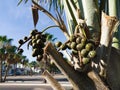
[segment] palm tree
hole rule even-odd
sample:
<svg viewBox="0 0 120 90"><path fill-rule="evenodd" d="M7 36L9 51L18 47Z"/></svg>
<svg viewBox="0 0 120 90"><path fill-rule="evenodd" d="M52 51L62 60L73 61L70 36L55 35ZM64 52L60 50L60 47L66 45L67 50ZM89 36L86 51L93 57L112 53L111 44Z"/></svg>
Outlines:
<svg viewBox="0 0 120 90"><path fill-rule="evenodd" d="M6 58L6 65L7 65L5 73L4 82L6 80L7 74L9 70L10 64L14 64L15 67L15 63L16 64L21 61L21 55L20 55L15 51L17 51L17 47L15 46L11 46L7 45L6 48L7 57Z"/></svg>
<svg viewBox="0 0 120 90"><path fill-rule="evenodd" d="M21 62L25 70L26 67L29 67L29 61L26 56L23 55L22 58ZM27 73L28 75L28 70Z"/></svg>
<svg viewBox="0 0 120 90"><path fill-rule="evenodd" d="M4 55L5 51L2 47L2 49L0 49L0 82L2 82L2 62L4 58L3 57L3 53Z"/></svg>
<svg viewBox="0 0 120 90"><path fill-rule="evenodd" d="M0 50L2 50L0 56L0 82L2 82L2 59L6 59L1 57L5 57L6 53L5 55L5 48L6 46L11 44L12 39L8 39L7 36L0 36Z"/></svg>
<svg viewBox="0 0 120 90"><path fill-rule="evenodd" d="M81 58L81 53L82 52L78 51L77 55L72 56L75 63L72 66L66 62L56 49L55 49L51 43L48 43L46 47L45 46L45 51L51 56L56 66L66 75L68 79L73 85L73 89L78 90L102 90L100 89L107 90L111 90L109 89L115 90L119 90L120 88L120 75L119 71L120 67L120 57L119 44L120 46L119 40L120 40L119 36L120 30L116 31L119 24L119 22L116 16L120 17L119 9L115 9L116 7L119 8L120 6L120 1L118 0L40 0L42 2L48 2L49 6L53 5L56 12L56 18L54 15L44 8L37 2L38 0L32 0L34 6L32 7L34 23L34 26L36 26L38 19L38 14L37 10L39 10L44 13L49 17L51 18L64 34L68 40L68 41L72 40L69 38L73 35L74 36L79 35L83 38L94 42L96 47L95 49L97 54L96 58L92 58L90 64L85 65L85 68L81 68L82 63L84 59ZM63 5L65 8L64 7L68 29L66 26L61 16L60 15L62 9L63 11ZM116 39L113 40L117 49L111 47L113 37L114 35ZM97 67L94 67L96 66L97 63ZM114 11L116 12L111 12ZM116 33L115 35L113 34ZM94 66L91 65L96 65Z"/></svg>

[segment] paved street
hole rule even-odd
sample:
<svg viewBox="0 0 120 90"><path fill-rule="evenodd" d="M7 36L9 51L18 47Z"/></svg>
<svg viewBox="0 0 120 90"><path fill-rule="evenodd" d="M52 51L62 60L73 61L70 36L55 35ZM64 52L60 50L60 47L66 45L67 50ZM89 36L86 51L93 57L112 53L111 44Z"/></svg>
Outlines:
<svg viewBox="0 0 120 90"><path fill-rule="evenodd" d="M54 90L49 86L51 85L39 84L41 85L35 84L0 84L0 90Z"/></svg>
<svg viewBox="0 0 120 90"><path fill-rule="evenodd" d="M19 76L13 77L15 76L9 76L11 77L7 77L7 81L5 83L1 83L0 86L0 90L53 90L50 85L49 83L44 83L43 81L43 77L41 76ZM57 75L53 77L63 86L63 88L64 86L66 90L71 90L72 86L63 75Z"/></svg>

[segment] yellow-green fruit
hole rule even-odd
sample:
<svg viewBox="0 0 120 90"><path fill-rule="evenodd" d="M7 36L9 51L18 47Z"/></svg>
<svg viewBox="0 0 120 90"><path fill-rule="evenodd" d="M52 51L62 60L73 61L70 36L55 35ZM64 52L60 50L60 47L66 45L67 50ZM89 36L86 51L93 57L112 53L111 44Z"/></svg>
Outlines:
<svg viewBox="0 0 120 90"><path fill-rule="evenodd" d="M115 36L113 39L113 43L118 43L119 42L119 38L118 40Z"/></svg>
<svg viewBox="0 0 120 90"><path fill-rule="evenodd" d="M32 40L35 39L35 36L32 36Z"/></svg>
<svg viewBox="0 0 120 90"><path fill-rule="evenodd" d="M67 48L70 49L71 49L71 43L69 43L71 42L67 43Z"/></svg>
<svg viewBox="0 0 120 90"><path fill-rule="evenodd" d="M34 43L33 42L32 47L33 49L38 48L38 44Z"/></svg>
<svg viewBox="0 0 120 90"><path fill-rule="evenodd" d="M42 40L40 39L38 39L36 43L37 43L40 48L43 48L45 46Z"/></svg>
<svg viewBox="0 0 120 90"><path fill-rule="evenodd" d="M73 40L74 42L75 40L76 39L74 35L71 35L69 39L72 43Z"/></svg>
<svg viewBox="0 0 120 90"><path fill-rule="evenodd" d="M67 46L66 44L62 44L60 47L60 49L64 50L68 47Z"/></svg>
<svg viewBox="0 0 120 90"><path fill-rule="evenodd" d="M77 44L81 42L81 37L77 37L76 40L76 42Z"/></svg>
<svg viewBox="0 0 120 90"><path fill-rule="evenodd" d="M93 50L89 52L88 55L90 58L94 58L96 56L96 52L97 51Z"/></svg>
<svg viewBox="0 0 120 90"><path fill-rule="evenodd" d="M39 39L35 42L38 44L43 43L41 39Z"/></svg>
<svg viewBox="0 0 120 90"><path fill-rule="evenodd" d="M36 43L37 39L32 39L32 44L35 43Z"/></svg>
<svg viewBox="0 0 120 90"><path fill-rule="evenodd" d="M34 50L33 48L32 56L34 57L40 55L42 55L44 53L43 49L41 49L35 48Z"/></svg>
<svg viewBox="0 0 120 90"><path fill-rule="evenodd" d="M37 35L35 34L39 31L35 29L36 30L33 30L30 32L31 36Z"/></svg>
<svg viewBox="0 0 120 90"><path fill-rule="evenodd" d="M81 52L80 52L82 57L84 57L88 55L88 51L86 49L82 49Z"/></svg>
<svg viewBox="0 0 120 90"><path fill-rule="evenodd" d="M60 47L62 44L63 43L59 41L55 43L55 45L56 47Z"/></svg>
<svg viewBox="0 0 120 90"><path fill-rule="evenodd" d="M37 39L41 39L41 34L36 34L35 37Z"/></svg>
<svg viewBox="0 0 120 90"><path fill-rule="evenodd" d="M38 55L39 53L38 49L33 49L32 56L34 57Z"/></svg>
<svg viewBox="0 0 120 90"><path fill-rule="evenodd" d="M72 50L73 55L74 54L78 54L78 51L73 49Z"/></svg>
<svg viewBox="0 0 120 90"><path fill-rule="evenodd" d="M90 59L86 57L83 57L82 59L82 63L85 64L86 64L90 62Z"/></svg>
<svg viewBox="0 0 120 90"><path fill-rule="evenodd" d="M119 47L120 47L118 43L112 43L112 47L116 47L114 48L119 49Z"/></svg>
<svg viewBox="0 0 120 90"><path fill-rule="evenodd" d="M72 49L76 49L76 42L72 42L70 46Z"/></svg>
<svg viewBox="0 0 120 90"><path fill-rule="evenodd" d="M93 49L94 47L95 46L91 43L87 43L85 47L86 50L89 51Z"/></svg>
<svg viewBox="0 0 120 90"><path fill-rule="evenodd" d="M83 49L84 48L84 44L81 43L76 45L76 49L79 51Z"/></svg>
<svg viewBox="0 0 120 90"><path fill-rule="evenodd" d="M43 56L44 55L38 55L37 57L37 61L40 62L42 60Z"/></svg>
<svg viewBox="0 0 120 90"><path fill-rule="evenodd" d="M87 39L86 38L82 38L81 41L81 43L86 43Z"/></svg>

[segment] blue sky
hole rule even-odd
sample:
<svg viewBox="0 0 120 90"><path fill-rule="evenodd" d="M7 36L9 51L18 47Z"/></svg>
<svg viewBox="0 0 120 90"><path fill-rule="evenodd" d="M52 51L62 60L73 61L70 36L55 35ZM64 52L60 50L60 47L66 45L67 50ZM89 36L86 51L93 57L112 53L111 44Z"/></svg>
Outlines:
<svg viewBox="0 0 120 90"><path fill-rule="evenodd" d="M17 6L17 4L19 0L0 0L0 36L7 35L8 38L12 38L13 40L12 44L18 46L18 41L19 39L23 39L24 36L28 36L31 30L34 29L33 22L32 14L31 9L31 2L26 3L28 4L23 4L23 3L19 6ZM39 12L39 21L37 25L37 28L39 31L50 25L55 25L54 22L51 21L46 15L41 12ZM52 28L54 29L50 29L47 31L55 36L53 37L57 37L58 39L56 40L59 40L63 42L64 40L65 42L65 38L62 32L57 28ZM31 50L27 50L26 45L25 45L21 47L25 50L23 54L24 55L26 55L29 60L32 61L36 59L31 56L32 53Z"/></svg>

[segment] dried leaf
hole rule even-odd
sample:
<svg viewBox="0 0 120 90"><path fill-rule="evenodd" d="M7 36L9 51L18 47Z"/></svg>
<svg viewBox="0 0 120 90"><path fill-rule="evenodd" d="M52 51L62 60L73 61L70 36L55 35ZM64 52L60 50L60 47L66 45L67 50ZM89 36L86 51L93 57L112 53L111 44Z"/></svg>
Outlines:
<svg viewBox="0 0 120 90"><path fill-rule="evenodd" d="M35 28L38 21L39 17L38 13L38 9L34 6L32 6L32 12L33 18L34 26Z"/></svg>

